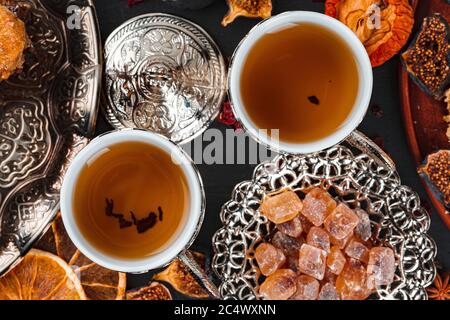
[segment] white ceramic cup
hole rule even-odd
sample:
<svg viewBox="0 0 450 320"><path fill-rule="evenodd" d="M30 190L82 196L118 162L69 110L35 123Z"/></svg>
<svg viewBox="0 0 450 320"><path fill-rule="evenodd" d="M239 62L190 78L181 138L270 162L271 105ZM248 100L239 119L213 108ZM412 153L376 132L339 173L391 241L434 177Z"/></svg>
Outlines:
<svg viewBox="0 0 450 320"><path fill-rule="evenodd" d="M179 147L163 136L146 131L126 129L108 133L93 139L74 159L68 169L62 185L60 203L63 222L72 241L84 255L96 263L108 269L124 272L138 273L162 267L166 265L184 253L192 243L197 235L202 224L205 208L205 196L202 181L194 164L187 154ZM86 162L96 156L109 146L124 142L139 142L158 147L169 154L180 167L185 175L190 195L190 203L181 226L171 240L160 253L140 259L124 260L104 254L89 243L78 228L73 211L73 198L77 180Z"/></svg>
<svg viewBox="0 0 450 320"><path fill-rule="evenodd" d="M302 154L320 151L333 146L346 138L362 121L367 111L371 98L373 82L373 77L371 63L365 48L357 37L346 25L335 19L320 13L304 11L292 11L277 15L260 23L251 30L238 46L233 56L229 72L229 94L234 113L237 119L251 136L260 143L273 150L283 153ZM240 91L241 86L240 82L242 70L249 52L252 48L265 34L275 32L291 25L296 25L301 23L316 24L335 34L345 42L352 51L357 66L359 78L359 89L352 110L347 118L335 132L319 140L306 143L291 143L275 140L261 130L278 128L258 128L247 114Z"/></svg>

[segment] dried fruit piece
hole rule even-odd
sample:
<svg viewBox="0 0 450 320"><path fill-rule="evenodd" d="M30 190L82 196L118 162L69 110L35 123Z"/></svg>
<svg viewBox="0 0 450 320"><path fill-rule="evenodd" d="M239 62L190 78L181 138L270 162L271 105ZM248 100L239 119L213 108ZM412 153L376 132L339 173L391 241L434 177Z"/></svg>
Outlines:
<svg viewBox="0 0 450 320"><path fill-rule="evenodd" d="M427 181L431 183L434 190L437 190L438 195L444 203L446 207L450 207L450 150L441 150L437 152L428 156L427 159L427 163L423 167L419 169L419 173L427 177Z"/></svg>
<svg viewBox="0 0 450 320"><path fill-rule="evenodd" d="M336 290L340 295L343 300L363 300L367 298L371 293L367 285L367 276L366 269L360 261L352 259L350 259L346 264L343 270L336 280Z"/></svg>
<svg viewBox="0 0 450 320"><path fill-rule="evenodd" d="M340 300L339 294L338 293L334 285L329 282L322 286L318 298L318 300Z"/></svg>
<svg viewBox="0 0 450 320"><path fill-rule="evenodd" d="M436 99L440 100L444 97L444 93L450 82L450 47L449 43L450 31L447 21L438 13L424 19L421 29L415 40L408 49L402 56L403 62L412 79L427 93Z"/></svg>
<svg viewBox="0 0 450 320"><path fill-rule="evenodd" d="M262 243L255 249L255 258L258 264L259 269L263 275L268 276L275 272L278 269L286 262L286 258L282 250L277 248L272 245L268 243Z"/></svg>
<svg viewBox="0 0 450 320"><path fill-rule="evenodd" d="M52 223L51 227L44 235L35 246L35 248L50 252L57 255L69 264L69 265L79 277L87 298L91 300L121 300L125 297L126 285L126 274L110 270L102 267L93 262L83 255L75 246L70 239L64 226L60 212Z"/></svg>
<svg viewBox="0 0 450 320"><path fill-rule="evenodd" d="M390 59L399 52L402 47L406 44L414 24L414 15L413 10L408 0L361 0L357 1L351 0L327 0L325 6L325 13L328 15L338 19L354 31L365 47L368 53L373 67L379 66Z"/></svg>
<svg viewBox="0 0 450 320"><path fill-rule="evenodd" d="M354 211L358 218L359 218L359 222L354 231L355 234L360 240L367 241L371 238L372 235L370 218L367 212L359 208L358 208Z"/></svg>
<svg viewBox="0 0 450 320"><path fill-rule="evenodd" d="M365 263L368 263L369 257L369 250L365 245L358 241L354 239L351 239L345 249L345 253L350 257Z"/></svg>
<svg viewBox="0 0 450 320"><path fill-rule="evenodd" d="M267 300L286 300L290 298L296 291L297 287L296 282L296 274L292 270L286 269L280 269L268 277L266 279L261 285L259 289L259 292L262 297Z"/></svg>
<svg viewBox="0 0 450 320"><path fill-rule="evenodd" d="M271 17L272 7L272 0L227 0L229 11L222 21L222 25L226 26L234 21L237 17L242 16L253 18L259 17L265 19Z"/></svg>
<svg viewBox="0 0 450 320"><path fill-rule="evenodd" d="M329 236L327 232L321 228L317 227L312 227L309 232L307 236L307 244L308 244L323 250L327 252L327 254L330 250L330 240Z"/></svg>
<svg viewBox="0 0 450 320"><path fill-rule="evenodd" d="M302 275L298 277L297 278L297 290L294 295L289 299L294 300L316 300L318 296L319 292L320 285L318 281L314 278L306 275Z"/></svg>
<svg viewBox="0 0 450 320"><path fill-rule="evenodd" d="M299 237L302 233L303 229L302 225L302 221L300 219L298 214L295 218L290 221L280 224L277 225L277 229L283 233L287 235L295 238Z"/></svg>
<svg viewBox="0 0 450 320"><path fill-rule="evenodd" d="M368 279L368 288L374 288L381 285L388 285L392 283L394 278L396 266L395 265L395 256L393 250L389 248L383 247L375 247L370 250L369 262L367 267Z"/></svg>
<svg viewBox="0 0 450 320"><path fill-rule="evenodd" d="M307 244L303 244L300 250L299 254L299 258L298 269L302 272L319 280L321 280L324 278L326 265L326 257L327 255L325 251L312 246Z"/></svg>
<svg viewBox="0 0 450 320"><path fill-rule="evenodd" d="M162 284L158 282L152 282L149 286L126 292L126 299L129 300L173 300L169 289Z"/></svg>
<svg viewBox="0 0 450 320"><path fill-rule="evenodd" d="M67 263L57 256L40 250L32 249L16 267L0 279L0 300L86 300L86 296L81 284L77 276Z"/></svg>
<svg viewBox="0 0 450 320"><path fill-rule="evenodd" d="M346 263L346 259L344 255L341 250L337 247L333 246L330 251L330 252L327 257L327 265L330 271L334 274L339 275L342 271Z"/></svg>
<svg viewBox="0 0 450 320"><path fill-rule="evenodd" d="M191 274L183 263L178 259L177 259L168 266L164 271L155 275L154 280L166 282L170 284L174 289L187 296L194 298L206 298L209 296L205 289L197 282ZM192 252L197 262L203 267L205 266L205 259L204 255L196 252Z"/></svg>
<svg viewBox="0 0 450 320"><path fill-rule="evenodd" d="M267 196L263 201L260 207L261 213L268 218L268 219L276 224L280 224L291 220L295 218L302 209L303 205L301 200L294 191L289 190L275 195Z"/></svg>
<svg viewBox="0 0 450 320"><path fill-rule="evenodd" d="M336 201L324 190L320 188L314 188L307 194L304 200L303 204L303 208L301 214L305 216L311 222L316 226L321 226L326 218L336 207Z"/></svg>
<svg viewBox="0 0 450 320"><path fill-rule="evenodd" d="M347 237L354 229L359 223L359 219L357 215L348 207L346 205L341 203L336 208L325 220L324 225L326 229L330 234L330 235L338 240L341 240Z"/></svg>

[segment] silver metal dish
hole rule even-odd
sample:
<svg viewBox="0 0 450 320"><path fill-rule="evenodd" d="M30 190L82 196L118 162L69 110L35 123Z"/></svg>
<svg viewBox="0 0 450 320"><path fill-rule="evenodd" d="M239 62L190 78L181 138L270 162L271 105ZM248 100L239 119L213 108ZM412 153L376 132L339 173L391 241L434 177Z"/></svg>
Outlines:
<svg viewBox="0 0 450 320"><path fill-rule="evenodd" d="M116 129L129 128L136 128L148 130L164 135L176 143L184 143L193 139L204 131L217 116L226 94L226 71L224 59L218 47L208 34L199 26L187 20L173 16L159 13L143 15L132 19L119 26L108 38L105 45L105 82L104 93L106 100L104 111L107 119Z"/></svg>
<svg viewBox="0 0 450 320"><path fill-rule="evenodd" d="M313 154L296 156L281 155L269 162L260 165L255 169L252 181L244 181L236 186L232 195L232 199L223 206L220 216L223 226L213 237L214 254L212 268L221 280L219 290L223 299L258 299L258 290L260 273L252 253L259 243L267 238L273 226L259 211L260 202L266 194L285 188L291 188L300 192L308 189L312 186L321 186L337 195L338 199L351 205L363 207L369 212L376 239L395 250L397 261L397 268L394 282L389 286L377 288L374 299L427 299L426 287L432 283L436 274L434 259L436 255L436 246L433 240L426 234L430 225L430 218L426 210L421 207L418 195L409 188L402 185L392 160L371 141L360 133L356 132L340 144L327 150Z"/></svg>
<svg viewBox="0 0 450 320"><path fill-rule="evenodd" d="M102 66L100 38L96 15L92 0L28 0L16 2L17 13L25 23L28 35L32 44L25 54L25 63L23 71L0 84L0 275L8 271L27 252L34 242L45 230L56 214L59 208L59 193L64 173L71 160L79 150L87 144L88 138L93 132L96 119L100 92ZM70 12L74 18L74 25L67 25L68 17L67 8L71 5L75 5Z"/></svg>

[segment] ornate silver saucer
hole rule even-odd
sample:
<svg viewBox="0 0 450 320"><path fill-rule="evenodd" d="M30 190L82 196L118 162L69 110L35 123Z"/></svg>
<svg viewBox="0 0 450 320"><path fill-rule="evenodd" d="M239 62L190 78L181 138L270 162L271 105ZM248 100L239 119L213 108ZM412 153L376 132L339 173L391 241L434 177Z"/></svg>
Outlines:
<svg viewBox="0 0 450 320"><path fill-rule="evenodd" d="M107 40L105 46L105 82L104 91L107 102L104 109L106 117L115 128L139 128L163 134L176 143L184 143L202 133L217 116L226 93L226 70L224 60L217 46L208 34L198 26L184 19L164 14L147 14L129 20L114 31Z"/></svg>
<svg viewBox="0 0 450 320"><path fill-rule="evenodd" d="M409 188L402 185L394 165L387 155L361 133L354 132L347 140L336 146L321 152L301 156L281 155L269 162L260 165L255 169L252 181L244 181L236 186L232 195L232 199L223 206L220 216L223 226L213 237L214 255L212 265L214 271L221 280L219 290L222 297L226 299L258 299L258 290L260 273L252 253L259 243L266 239L273 226L266 218L259 213L259 206L264 195L283 188L291 188L297 191L307 190L312 186L322 186L337 196L340 200L352 205L363 207L369 212L377 240L393 248L396 252L397 266L395 280L392 285L378 288L373 298L378 299L427 299L425 288L431 284L436 274L434 260L436 253L436 246L433 240L426 234L430 225L430 218L427 212L421 207L418 195Z"/></svg>
<svg viewBox="0 0 450 320"><path fill-rule="evenodd" d="M73 156L86 144L95 124L100 93L102 63L101 58L100 38L94 6L91 0L29 0L17 1L14 8L25 23L32 46L26 51L24 68L21 73L0 84L0 275L9 270L31 246L51 222L59 208L59 191L64 173ZM73 18L73 25L68 23L68 10Z"/></svg>

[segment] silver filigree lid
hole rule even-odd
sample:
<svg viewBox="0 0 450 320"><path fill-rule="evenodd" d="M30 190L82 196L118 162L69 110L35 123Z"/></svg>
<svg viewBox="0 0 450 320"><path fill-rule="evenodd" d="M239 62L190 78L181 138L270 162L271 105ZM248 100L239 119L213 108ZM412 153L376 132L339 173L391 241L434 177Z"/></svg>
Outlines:
<svg viewBox="0 0 450 320"><path fill-rule="evenodd" d="M107 102L104 107L106 118L116 128L139 128L163 134L176 143L185 143L202 133L217 116L226 93L226 69L224 60L217 45L203 29L187 20L166 14L147 14L132 19L119 26L108 38L105 45L105 95Z"/></svg>

